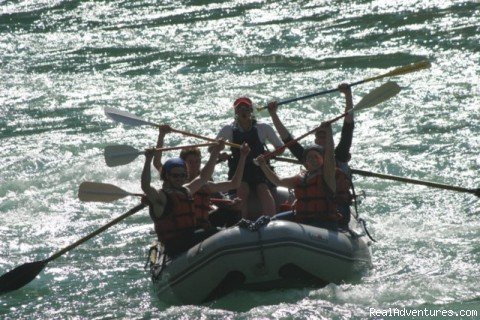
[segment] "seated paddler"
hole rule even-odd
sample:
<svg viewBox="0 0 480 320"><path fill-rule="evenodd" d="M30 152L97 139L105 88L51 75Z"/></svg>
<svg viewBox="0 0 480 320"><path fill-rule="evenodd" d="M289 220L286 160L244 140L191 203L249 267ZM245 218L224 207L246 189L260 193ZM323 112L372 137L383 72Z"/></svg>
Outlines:
<svg viewBox="0 0 480 320"><path fill-rule="evenodd" d="M344 218L337 208L342 205L349 205L352 200L349 190L350 182L346 174L339 168L335 166L332 131L330 124L322 124L327 134L327 137L325 146L315 145L305 148L302 159L303 164L306 169L299 174L289 177L281 178L269 168L263 156L257 157L257 162L267 177L273 184L294 190L296 200L293 206L293 211L277 215L277 217L281 217L301 223L332 229L338 229L340 221Z"/></svg>
<svg viewBox="0 0 480 320"><path fill-rule="evenodd" d="M224 147L224 143L220 141L218 144L211 148L210 157L204 168L196 178L187 183L187 168L184 160L177 158L172 158L168 160L163 164L160 176L163 183L162 188L158 190L151 186L151 164L156 149L148 149L145 154L146 158L142 174L141 184L150 208L150 216L154 223L154 227L159 241L164 244L166 253L170 256L175 256L185 251L217 232L215 228L204 229L198 224L194 206L194 194L207 184L210 177L211 176L220 152Z"/></svg>

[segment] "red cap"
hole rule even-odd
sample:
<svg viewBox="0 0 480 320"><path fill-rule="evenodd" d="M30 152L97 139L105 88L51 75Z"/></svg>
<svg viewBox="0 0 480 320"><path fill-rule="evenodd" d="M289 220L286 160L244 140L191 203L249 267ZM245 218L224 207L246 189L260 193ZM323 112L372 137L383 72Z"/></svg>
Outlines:
<svg viewBox="0 0 480 320"><path fill-rule="evenodd" d="M235 109L240 105L246 105L252 109L253 109L253 104L251 100L247 97L241 97L237 99L236 99L233 105Z"/></svg>

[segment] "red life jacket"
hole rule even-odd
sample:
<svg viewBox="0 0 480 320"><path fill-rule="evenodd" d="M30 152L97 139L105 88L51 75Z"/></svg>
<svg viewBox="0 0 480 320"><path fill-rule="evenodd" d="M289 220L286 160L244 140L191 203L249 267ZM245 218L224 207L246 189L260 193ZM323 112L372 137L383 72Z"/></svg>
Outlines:
<svg viewBox="0 0 480 320"><path fill-rule="evenodd" d="M348 180L346 176L340 169L336 168L336 173L337 189L335 195L330 191L323 180L323 175L318 174L308 180L305 176L298 175L294 188L294 192L296 199L294 206L296 214L295 218L298 223L306 223L314 221L337 221L341 220L343 216L337 211L337 204L344 204L351 199L348 187Z"/></svg>
<svg viewBox="0 0 480 320"><path fill-rule="evenodd" d="M196 224L193 206L193 200L191 195L186 189L177 189L165 188L161 190L167 195L167 202L164 213L162 216L158 218L151 214L159 241L164 242L180 237L186 233L193 232Z"/></svg>
<svg viewBox="0 0 480 320"><path fill-rule="evenodd" d="M205 186L201 188L194 194L193 199L194 210L196 221L197 227L202 228L210 228L210 223L208 219L209 213L212 209L210 205L210 193L208 187Z"/></svg>

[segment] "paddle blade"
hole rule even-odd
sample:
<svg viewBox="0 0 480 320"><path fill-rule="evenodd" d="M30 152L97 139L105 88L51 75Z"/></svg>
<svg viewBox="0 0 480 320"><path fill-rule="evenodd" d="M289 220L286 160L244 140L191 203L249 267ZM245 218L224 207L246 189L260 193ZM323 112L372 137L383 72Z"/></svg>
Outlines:
<svg viewBox="0 0 480 320"><path fill-rule="evenodd" d="M148 125L158 127L158 125L154 123L145 120L133 114L113 108L106 107L105 106L104 111L107 117L114 121L129 125L134 126Z"/></svg>
<svg viewBox="0 0 480 320"><path fill-rule="evenodd" d="M18 289L24 286L34 280L38 274L42 271L48 262L47 260L43 260L34 262L26 263L6 273L0 277L0 294L4 294Z"/></svg>
<svg viewBox="0 0 480 320"><path fill-rule="evenodd" d="M88 202L111 202L126 197L132 194L120 188L110 184L99 183L93 182L82 182L79 188L78 196L81 201Z"/></svg>
<svg viewBox="0 0 480 320"><path fill-rule="evenodd" d="M393 70L384 75L387 76L394 76L401 75L421 70L430 68L431 66L430 62L426 60L400 67Z"/></svg>
<svg viewBox="0 0 480 320"><path fill-rule="evenodd" d="M401 89L396 82L388 82L371 91L360 100L360 101L352 110L358 111L363 109L377 105L391 98L400 92Z"/></svg>
<svg viewBox="0 0 480 320"><path fill-rule="evenodd" d="M131 146L125 145L114 145L105 147L104 153L105 161L108 167L112 167L124 165L130 163L136 159L139 155L144 153L143 151L139 151Z"/></svg>

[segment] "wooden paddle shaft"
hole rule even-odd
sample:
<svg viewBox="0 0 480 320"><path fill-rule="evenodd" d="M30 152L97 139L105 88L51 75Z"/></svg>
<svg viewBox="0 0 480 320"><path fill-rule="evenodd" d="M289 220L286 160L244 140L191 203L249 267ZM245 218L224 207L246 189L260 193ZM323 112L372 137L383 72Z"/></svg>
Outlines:
<svg viewBox="0 0 480 320"><path fill-rule="evenodd" d="M169 147L155 148L156 151L167 151L172 150L187 149L197 147L202 147L215 145L218 142L213 142L209 143L197 144L188 145L173 147Z"/></svg>
<svg viewBox="0 0 480 320"><path fill-rule="evenodd" d="M182 134L188 136L194 137L205 140L213 142L217 142L217 140L207 137L199 135L184 131L172 128L171 127L171 131L174 132ZM233 143L226 141L225 144L232 147L239 148L241 147L241 145L234 143Z"/></svg>
<svg viewBox="0 0 480 320"><path fill-rule="evenodd" d="M119 222L141 210L147 206L146 204L140 204L138 205L122 215L116 218L100 228L65 248L57 252L44 261L49 262L57 258L76 247L92 238L111 227Z"/></svg>
<svg viewBox="0 0 480 320"><path fill-rule="evenodd" d="M427 186L437 188L455 191L461 192L465 192L474 194L478 195L480 189L471 189L443 184L420 180L407 178L391 175L377 173L361 170L356 169L352 169L352 174L358 174L363 176L372 177L376 177L384 179L403 182Z"/></svg>

